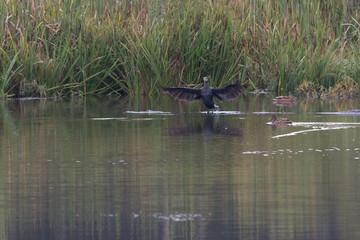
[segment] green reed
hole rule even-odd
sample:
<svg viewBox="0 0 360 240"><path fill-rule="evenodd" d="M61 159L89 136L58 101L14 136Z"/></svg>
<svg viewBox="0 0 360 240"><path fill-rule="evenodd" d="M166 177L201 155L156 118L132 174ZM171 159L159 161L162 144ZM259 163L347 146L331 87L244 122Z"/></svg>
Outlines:
<svg viewBox="0 0 360 240"><path fill-rule="evenodd" d="M240 0L234 1L221 1L139 0L135 1L95 0L70 0L56 1L44 0L22 1L8 0L0 3L0 95L5 96L59 96L73 94L153 94L158 92L160 86L200 85L202 76L207 75L211 77L213 86L221 86L235 81L248 82L250 86L282 93L293 91L304 81L328 88L345 79L359 80L359 62L360 58L359 41L360 23L358 1L347 0L337 1L292 0L266 1Z"/></svg>

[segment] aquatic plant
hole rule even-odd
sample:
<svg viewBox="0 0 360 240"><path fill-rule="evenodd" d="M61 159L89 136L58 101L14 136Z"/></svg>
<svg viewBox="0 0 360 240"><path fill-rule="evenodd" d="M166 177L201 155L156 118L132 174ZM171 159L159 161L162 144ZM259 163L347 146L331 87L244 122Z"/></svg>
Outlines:
<svg viewBox="0 0 360 240"><path fill-rule="evenodd" d="M302 1L287 0L271 1L253 1L249 0L223 1L138 0L134 1L94 0L72 0L54 1L46 0L20 1L8 0L0 4L0 95L18 97L34 95L43 96L79 94L153 94L158 92L161 86L170 86L179 85L192 86L200 84L202 76L206 75L210 76L215 86L221 87L236 81L248 81L250 86L282 93L293 91L303 82L309 82L327 89L348 77L358 82L360 78L359 63L360 57L359 42L360 24L359 3L355 1L316 1L312 0Z"/></svg>
<svg viewBox="0 0 360 240"><path fill-rule="evenodd" d="M359 90L359 85L353 79L349 78L348 78L336 83L336 85L335 86L330 88L328 92L328 94L330 97L341 98L351 98L359 96L360 91Z"/></svg>

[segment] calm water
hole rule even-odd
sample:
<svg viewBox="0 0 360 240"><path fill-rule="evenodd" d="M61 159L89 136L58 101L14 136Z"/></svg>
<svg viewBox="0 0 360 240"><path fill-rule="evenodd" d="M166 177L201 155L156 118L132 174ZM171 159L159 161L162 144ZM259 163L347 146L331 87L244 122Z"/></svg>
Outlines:
<svg viewBox="0 0 360 240"><path fill-rule="evenodd" d="M223 112L210 115L201 113L204 109L201 102L177 103L166 96L158 99L105 99L89 98L77 101L1 101L0 124L0 239L277 239L315 239L319 240L340 239L360 239L360 116L340 115L335 112L360 108L358 102L326 102L301 100L293 107L279 107L274 105L270 96L251 96L239 98L234 102L219 104ZM272 111L280 113L294 121L294 125L284 128L275 128L267 123Z"/></svg>

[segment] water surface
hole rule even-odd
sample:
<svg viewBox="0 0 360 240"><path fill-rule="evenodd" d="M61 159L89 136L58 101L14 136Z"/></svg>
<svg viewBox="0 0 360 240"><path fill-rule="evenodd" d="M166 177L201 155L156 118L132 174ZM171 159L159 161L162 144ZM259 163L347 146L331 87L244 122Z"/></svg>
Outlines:
<svg viewBox="0 0 360 240"><path fill-rule="evenodd" d="M358 102L329 102L302 100L292 107L274 105L271 96L244 96L233 102L219 104L222 111L207 115L202 102L178 103L166 96L154 99L144 98L131 99L91 98L73 101L0 101L0 155L0 227L1 239L325 239L360 239L360 153L360 117L355 114L335 114L342 111L360 109ZM292 119L294 125L286 127L275 127L269 124L268 118L274 114Z"/></svg>

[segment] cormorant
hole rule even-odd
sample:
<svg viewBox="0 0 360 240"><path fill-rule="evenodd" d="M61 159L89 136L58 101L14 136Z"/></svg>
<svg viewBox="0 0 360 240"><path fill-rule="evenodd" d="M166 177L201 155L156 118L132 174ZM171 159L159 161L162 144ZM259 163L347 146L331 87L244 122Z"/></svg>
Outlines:
<svg viewBox="0 0 360 240"><path fill-rule="evenodd" d="M234 99L240 95L243 92L244 88L238 81L236 84L229 85L222 88L214 88L209 86L209 80L208 76L203 78L204 83L203 87L196 89L197 88L174 87L162 87L162 90L177 100L182 101L192 101L198 99L202 99L205 105L209 109L213 109L219 107L214 104L213 97L214 96L221 100L225 101L229 101Z"/></svg>

